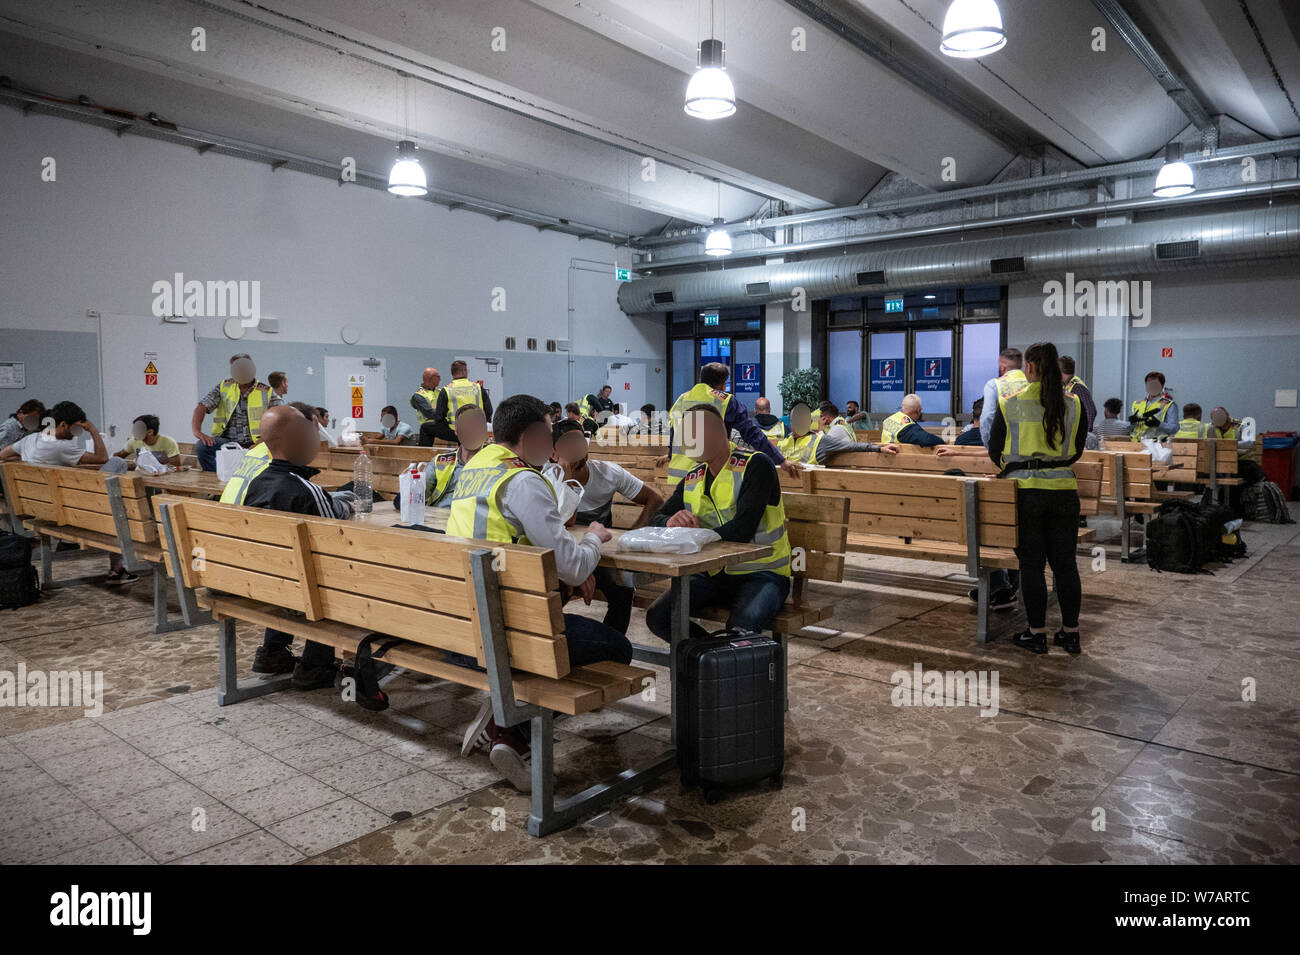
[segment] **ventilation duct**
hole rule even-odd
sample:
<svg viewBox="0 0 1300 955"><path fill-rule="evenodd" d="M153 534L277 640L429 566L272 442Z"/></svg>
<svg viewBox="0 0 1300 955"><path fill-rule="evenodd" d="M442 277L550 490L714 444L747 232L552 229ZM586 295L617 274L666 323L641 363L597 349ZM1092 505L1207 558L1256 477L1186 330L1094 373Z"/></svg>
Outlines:
<svg viewBox="0 0 1300 955"><path fill-rule="evenodd" d="M994 260L1023 259L1023 270L1014 273L1016 279L1063 277L1065 272L1132 277L1164 271L1219 268L1300 255L1300 207L1276 205L1265 208L1148 221L1126 226L1062 230L924 246L905 247L724 270L685 272L622 283L617 298L623 312L633 314L691 308L788 301L801 289L810 300L865 292L864 277L879 275L888 289L898 291L928 287L988 283L998 277L992 268ZM1195 245L1195 257L1162 255L1160 249ZM747 286L768 282L767 294L747 295Z"/></svg>
<svg viewBox="0 0 1300 955"><path fill-rule="evenodd" d="M1163 261L1182 259L1198 258L1200 254L1199 240L1157 243L1155 247L1155 258Z"/></svg>
<svg viewBox="0 0 1300 955"><path fill-rule="evenodd" d="M770 294L771 289L769 282L764 281L762 282L753 282L746 285L745 291L747 296L764 296Z"/></svg>
<svg viewBox="0 0 1300 955"><path fill-rule="evenodd" d="M864 271L856 273L855 280L858 285L865 287L871 286L884 285L886 280L884 272L879 270L874 271Z"/></svg>
<svg viewBox="0 0 1300 955"><path fill-rule="evenodd" d="M1025 260L1023 256L1015 256L990 260L989 266L991 275L1002 275L1025 272Z"/></svg>

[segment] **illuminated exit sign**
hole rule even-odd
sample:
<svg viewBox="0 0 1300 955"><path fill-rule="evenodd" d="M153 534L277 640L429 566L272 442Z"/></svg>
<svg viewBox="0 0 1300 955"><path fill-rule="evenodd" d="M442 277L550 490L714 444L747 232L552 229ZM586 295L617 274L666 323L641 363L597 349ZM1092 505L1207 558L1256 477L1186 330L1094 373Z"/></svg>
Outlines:
<svg viewBox="0 0 1300 955"><path fill-rule="evenodd" d="M885 298L885 309L886 313L899 313L903 312L903 298L900 296L896 298Z"/></svg>
<svg viewBox="0 0 1300 955"><path fill-rule="evenodd" d="M615 268L616 279L619 281L632 281L632 272L630 269L620 268Z"/></svg>
<svg viewBox="0 0 1300 955"><path fill-rule="evenodd" d="M702 313L702 318L705 326L715 326L719 325L719 313L715 312L708 313Z"/></svg>

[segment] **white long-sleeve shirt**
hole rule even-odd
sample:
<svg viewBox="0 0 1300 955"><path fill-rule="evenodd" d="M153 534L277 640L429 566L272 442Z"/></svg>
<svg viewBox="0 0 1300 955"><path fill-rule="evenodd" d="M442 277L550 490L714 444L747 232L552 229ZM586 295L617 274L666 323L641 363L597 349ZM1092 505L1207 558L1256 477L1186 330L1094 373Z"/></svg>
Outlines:
<svg viewBox="0 0 1300 955"><path fill-rule="evenodd" d="M983 391L983 403L979 421L979 425L982 443L987 447L989 441L992 424L998 407L998 399L997 378L991 378L985 383Z"/></svg>
<svg viewBox="0 0 1300 955"><path fill-rule="evenodd" d="M551 489L541 474L525 472L511 479L507 485L501 501L502 514L516 526L521 528L532 545L554 550L559 578L571 586L580 586L591 575L600 560L600 541L593 533L586 533L580 541L576 541L563 524Z"/></svg>

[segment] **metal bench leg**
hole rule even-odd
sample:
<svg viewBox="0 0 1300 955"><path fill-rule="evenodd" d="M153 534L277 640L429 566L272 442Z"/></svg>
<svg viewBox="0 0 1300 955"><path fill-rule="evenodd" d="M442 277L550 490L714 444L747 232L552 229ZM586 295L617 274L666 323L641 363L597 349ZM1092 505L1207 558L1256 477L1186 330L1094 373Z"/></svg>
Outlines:
<svg viewBox="0 0 1300 955"><path fill-rule="evenodd" d="M977 583L977 643L986 643L990 641L989 630L991 571L989 568L980 567Z"/></svg>
<svg viewBox="0 0 1300 955"><path fill-rule="evenodd" d="M233 618L221 619L219 643L220 673L220 685L217 702L219 707L262 696L287 688L291 679L288 675L271 676L257 680L241 686L238 681L238 664L236 642L236 624Z"/></svg>
<svg viewBox="0 0 1300 955"><path fill-rule="evenodd" d="M531 836L544 836L567 826L583 816L622 796L639 790L676 765L675 751L670 750L636 767L628 769L600 782L569 798L556 801L554 794L553 729L553 713L547 709L531 719L531 812L526 827Z"/></svg>
<svg viewBox="0 0 1300 955"><path fill-rule="evenodd" d="M43 590L51 589L54 585L52 579L52 563L54 543L54 539L46 536L39 536L41 556L41 573L42 579L41 584Z"/></svg>
<svg viewBox="0 0 1300 955"><path fill-rule="evenodd" d="M167 580L165 568L161 563L149 568L152 578L155 623L153 633L158 634L186 629L194 626L183 616L178 620L169 620L167 604ZM182 597L182 611L185 604Z"/></svg>

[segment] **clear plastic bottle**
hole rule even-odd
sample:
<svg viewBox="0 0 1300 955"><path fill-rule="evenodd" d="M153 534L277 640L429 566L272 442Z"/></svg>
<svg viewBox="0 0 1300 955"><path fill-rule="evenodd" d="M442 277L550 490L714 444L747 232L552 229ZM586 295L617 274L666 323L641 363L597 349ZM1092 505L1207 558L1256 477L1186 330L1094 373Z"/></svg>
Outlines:
<svg viewBox="0 0 1300 955"><path fill-rule="evenodd" d="M353 491L356 496L356 513L361 514L369 514L373 508L372 461L364 449L357 456L357 460L354 466Z"/></svg>

